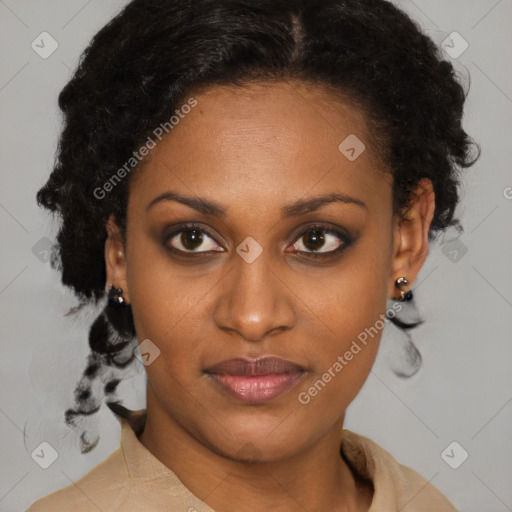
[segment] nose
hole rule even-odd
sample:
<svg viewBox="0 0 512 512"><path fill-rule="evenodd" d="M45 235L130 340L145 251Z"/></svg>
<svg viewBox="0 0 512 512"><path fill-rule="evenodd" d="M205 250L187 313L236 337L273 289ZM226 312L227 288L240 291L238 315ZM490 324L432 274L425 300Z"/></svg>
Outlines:
<svg viewBox="0 0 512 512"><path fill-rule="evenodd" d="M224 281L214 309L214 320L217 326L222 330L234 333L246 340L254 342L262 340L269 336L292 328L296 321L296 313L293 306L293 293L290 287L278 273L271 268L264 252L254 261L249 264L237 255L234 263L235 267L229 272Z"/></svg>

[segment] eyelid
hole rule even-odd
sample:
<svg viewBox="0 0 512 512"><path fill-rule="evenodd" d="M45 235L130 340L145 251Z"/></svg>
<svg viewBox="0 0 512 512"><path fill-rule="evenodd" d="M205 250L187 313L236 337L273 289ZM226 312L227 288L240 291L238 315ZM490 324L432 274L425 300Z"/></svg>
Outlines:
<svg viewBox="0 0 512 512"><path fill-rule="evenodd" d="M344 228L331 226L330 224L322 223L315 223L306 226L295 236L295 240L296 239L311 231L315 230L315 229L324 231L326 233L335 235L346 238L350 237L346 230Z"/></svg>

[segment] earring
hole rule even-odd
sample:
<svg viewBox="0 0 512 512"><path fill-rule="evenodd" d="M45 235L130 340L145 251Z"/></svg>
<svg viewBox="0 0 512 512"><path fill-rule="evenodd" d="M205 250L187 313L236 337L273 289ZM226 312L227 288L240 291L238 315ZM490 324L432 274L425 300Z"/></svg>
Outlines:
<svg viewBox="0 0 512 512"><path fill-rule="evenodd" d="M125 299L122 295L123 291L122 288L115 288L112 283L108 292L108 303L110 307L116 308L125 307L128 305Z"/></svg>
<svg viewBox="0 0 512 512"><path fill-rule="evenodd" d="M395 297L395 300L402 301L411 301L413 298L413 294L411 290L406 291L402 290L402 286L406 286L410 283L409 282L404 275L401 277L397 278L395 282L395 287L399 288L400 290L400 297Z"/></svg>

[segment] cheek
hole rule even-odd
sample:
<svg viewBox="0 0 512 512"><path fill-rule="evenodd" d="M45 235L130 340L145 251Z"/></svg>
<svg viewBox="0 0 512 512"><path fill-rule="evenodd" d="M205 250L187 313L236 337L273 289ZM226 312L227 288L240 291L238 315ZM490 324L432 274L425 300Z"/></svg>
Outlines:
<svg viewBox="0 0 512 512"><path fill-rule="evenodd" d="M192 310L199 302L204 292L195 286L189 286L195 271L193 266L184 266L172 265L170 258L149 236L145 236L135 229L128 234L129 240L127 251L127 278L134 317L139 338L159 339L165 341L166 334L170 335L175 325L185 319L188 312Z"/></svg>
<svg viewBox="0 0 512 512"><path fill-rule="evenodd" d="M127 277L135 326L139 342L148 339L155 344L160 352L158 358L145 368L149 379L154 385L154 389L169 389L173 382L176 386L201 376L204 355L211 343L208 339L208 333L212 333L211 317L210 313L212 306L211 301L215 293L214 287L224 271L212 271L201 276L197 266L180 266L172 262L165 252L161 250L153 243L147 240L136 244L136 234L132 234L133 243L128 246L127 259Z"/></svg>
<svg viewBox="0 0 512 512"><path fill-rule="evenodd" d="M160 349L160 355L170 373L176 376L185 370L190 371L191 367L189 361L199 361L204 341L204 319L199 314L205 303L204 299L205 291L212 286L204 280L193 283L174 271L159 269L158 265L153 265L143 268L137 273L135 267L132 274L128 278L135 327L139 341L149 339Z"/></svg>
<svg viewBox="0 0 512 512"><path fill-rule="evenodd" d="M309 303L315 314L311 316L309 338L318 340L314 354L319 372L311 378L328 382L323 392L323 384L319 383L315 388L322 389L323 398L317 402L333 401L345 406L356 396L370 372L376 357L383 330L386 324L385 317L391 256L391 239L374 233L369 233L361 239L350 255L331 277L315 287L310 283L309 289L315 289L315 295L310 298ZM315 323L317 328L316 335L312 328Z"/></svg>

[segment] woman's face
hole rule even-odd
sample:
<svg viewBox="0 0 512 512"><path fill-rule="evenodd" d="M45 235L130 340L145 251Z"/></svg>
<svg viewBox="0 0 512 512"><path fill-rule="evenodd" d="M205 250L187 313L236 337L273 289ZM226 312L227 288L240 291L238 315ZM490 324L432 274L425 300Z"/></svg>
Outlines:
<svg viewBox="0 0 512 512"><path fill-rule="evenodd" d="M400 254L399 227L392 213L391 177L383 169L361 113L319 88L296 83L239 88L215 87L194 97L197 103L153 148L144 170L132 177L127 215L127 243L122 261L114 264L109 274L131 304L139 343L146 339L148 388L153 396L152 406L214 452L237 458L248 441L264 461L298 454L342 422L345 411L366 380L377 353L388 296L394 293L393 281L401 275L407 275L406 257ZM215 377L205 371L223 361L236 358L255 359L269 356L284 359L302 367L304 372L280 377L285 386L276 385L277 378L252 377L253 387L246 387L250 377ZM172 199L172 194L189 199L197 208ZM231 392L219 384L222 380L231 382Z"/></svg>

